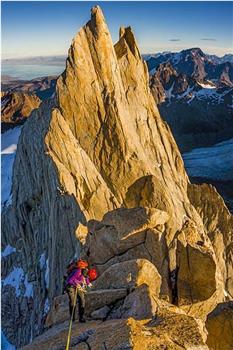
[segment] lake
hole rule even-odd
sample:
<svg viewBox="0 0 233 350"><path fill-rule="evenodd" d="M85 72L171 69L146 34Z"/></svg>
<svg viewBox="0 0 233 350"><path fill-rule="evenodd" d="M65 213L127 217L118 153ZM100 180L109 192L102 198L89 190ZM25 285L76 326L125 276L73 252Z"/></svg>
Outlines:
<svg viewBox="0 0 233 350"><path fill-rule="evenodd" d="M64 70L66 66L60 65L40 65L32 64L34 65L26 64L18 64L12 65L14 64L2 64L1 70L1 74L3 75L7 75L12 77L21 79L26 80L34 79L34 78L61 74Z"/></svg>

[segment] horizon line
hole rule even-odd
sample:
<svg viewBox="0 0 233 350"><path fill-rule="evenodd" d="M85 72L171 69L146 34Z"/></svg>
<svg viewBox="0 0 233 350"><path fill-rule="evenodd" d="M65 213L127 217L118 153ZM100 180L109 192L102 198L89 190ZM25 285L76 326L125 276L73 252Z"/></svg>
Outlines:
<svg viewBox="0 0 233 350"><path fill-rule="evenodd" d="M208 52L203 50L199 47L190 47L179 50L169 50L159 51L161 50L156 51L146 52L142 52L141 55L149 55L160 54L173 53L177 53L186 50L197 49L197 48L201 50L205 54L210 55L214 55L220 58L224 57L226 55L233 55L230 51L227 51L222 55L221 56L216 53L208 53ZM1 62L8 60L22 60L27 59L46 58L57 57L64 58L68 57L68 51L67 54L63 53L56 54L46 55L41 54L33 56L29 56L9 57L1 57Z"/></svg>

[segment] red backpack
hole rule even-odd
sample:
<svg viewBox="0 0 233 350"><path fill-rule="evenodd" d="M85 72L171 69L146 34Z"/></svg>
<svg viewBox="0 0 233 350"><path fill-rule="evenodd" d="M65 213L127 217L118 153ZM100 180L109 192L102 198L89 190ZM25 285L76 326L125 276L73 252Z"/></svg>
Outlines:
<svg viewBox="0 0 233 350"><path fill-rule="evenodd" d="M97 270L94 268L92 268L88 270L88 275L90 282L94 281L98 276Z"/></svg>

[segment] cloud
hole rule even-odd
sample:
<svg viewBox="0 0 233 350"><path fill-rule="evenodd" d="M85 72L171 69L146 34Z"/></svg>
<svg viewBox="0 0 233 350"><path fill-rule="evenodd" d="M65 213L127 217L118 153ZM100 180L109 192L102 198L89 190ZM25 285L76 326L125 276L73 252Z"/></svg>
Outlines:
<svg viewBox="0 0 233 350"><path fill-rule="evenodd" d="M201 38L202 41L218 41L214 38Z"/></svg>
<svg viewBox="0 0 233 350"><path fill-rule="evenodd" d="M171 38L173 39L169 39L169 41L174 42L181 41L181 39L177 38Z"/></svg>

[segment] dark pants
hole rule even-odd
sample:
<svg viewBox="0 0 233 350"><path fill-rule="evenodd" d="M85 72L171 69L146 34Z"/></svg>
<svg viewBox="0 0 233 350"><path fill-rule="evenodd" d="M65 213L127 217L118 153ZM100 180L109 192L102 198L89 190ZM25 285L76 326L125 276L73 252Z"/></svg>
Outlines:
<svg viewBox="0 0 233 350"><path fill-rule="evenodd" d="M76 288L72 286L67 286L66 289L69 299L69 307L70 317L72 317L72 311L73 313L73 317L73 321L75 321L75 317L76 307L75 298ZM77 289L77 298L76 302L78 301L79 320L82 320L84 316L85 306L85 295L83 291L79 289ZM73 311L73 307L74 309L74 313Z"/></svg>

